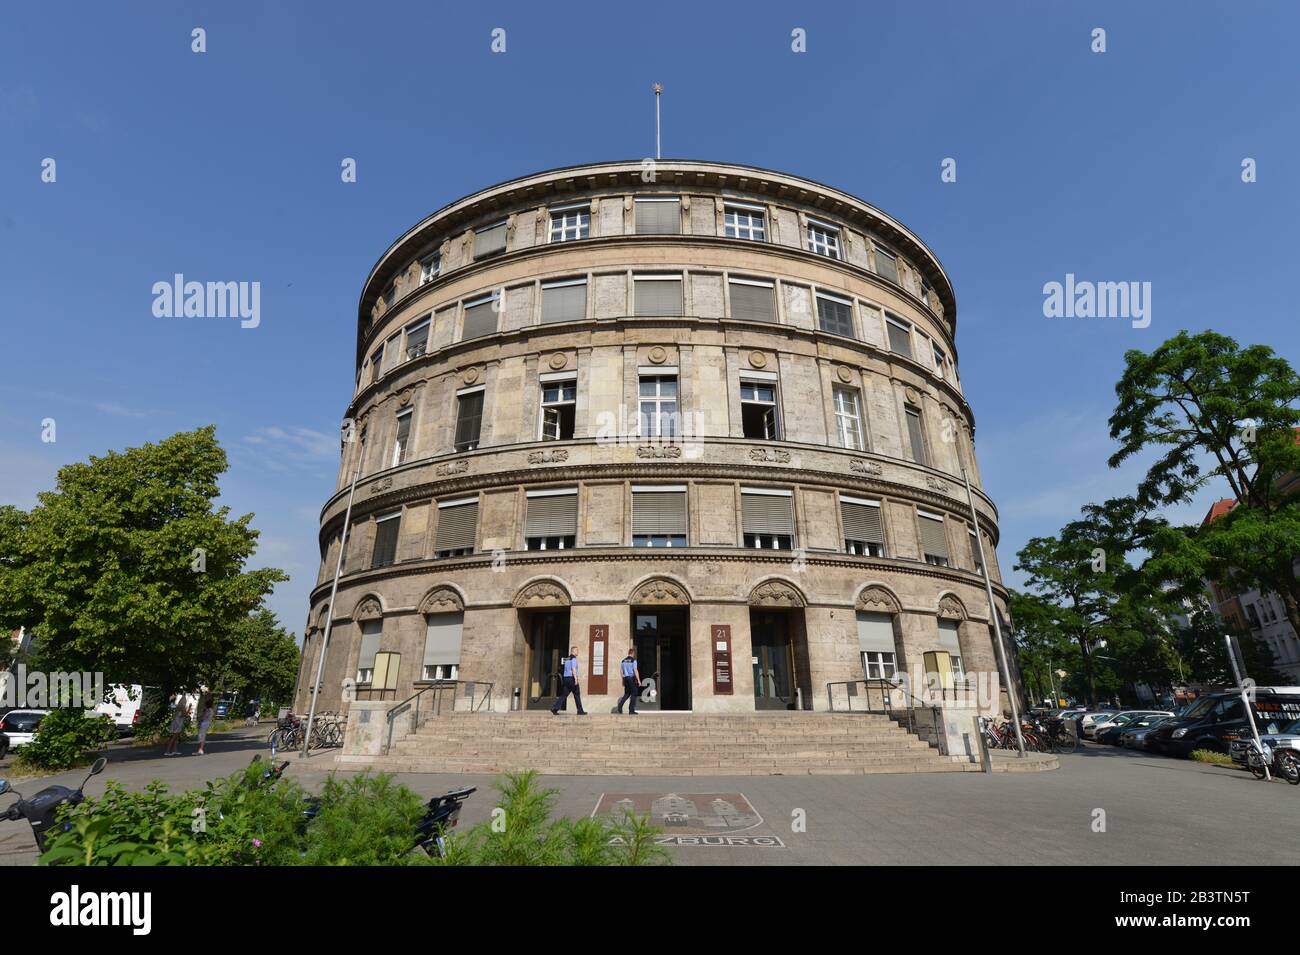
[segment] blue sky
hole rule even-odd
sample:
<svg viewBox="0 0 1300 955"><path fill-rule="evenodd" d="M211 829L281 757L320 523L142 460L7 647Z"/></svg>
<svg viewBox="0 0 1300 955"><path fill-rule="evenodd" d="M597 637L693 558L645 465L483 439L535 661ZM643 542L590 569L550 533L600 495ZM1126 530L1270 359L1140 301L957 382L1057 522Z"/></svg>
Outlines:
<svg viewBox="0 0 1300 955"><path fill-rule="evenodd" d="M0 354L0 502L30 507L62 464L214 422L232 461L223 496L236 513L253 511L263 536L257 559L293 574L270 601L284 623L300 634L317 565L316 519L337 473L337 428L353 382L356 300L370 265L402 230L452 199L498 181L554 166L653 155L653 81L664 83L664 156L750 163L803 175L853 192L905 222L934 248L956 285L960 370L977 418L977 448L987 488L1001 508L1003 568L1029 536L1054 532L1086 503L1131 490L1136 474L1108 471L1106 423L1125 349L1152 347L1182 328L1213 328L1297 360L1300 332L1291 288L1297 239L1297 15L1294 3L1100 3L712 4L305 2L146 0L125 5L47 1L0 9ZM153 317L151 286L178 271L193 279L261 282L261 325ZM1043 284L1069 274L1096 281L1151 281L1152 323L1043 318ZM358 183L339 181L343 156L357 159ZM207 29L208 53L190 52L193 27ZM1240 181L1242 158L1258 161L1258 183ZM1107 53L1090 52L1092 28L1107 30ZM940 182L940 162L957 159L957 183ZM57 160L57 183L40 182L43 158ZM506 53L490 52L491 30L506 29ZM807 53L791 52L793 28L807 30ZM41 420L57 420L57 442L41 442ZM1174 517L1197 519L1212 495Z"/></svg>

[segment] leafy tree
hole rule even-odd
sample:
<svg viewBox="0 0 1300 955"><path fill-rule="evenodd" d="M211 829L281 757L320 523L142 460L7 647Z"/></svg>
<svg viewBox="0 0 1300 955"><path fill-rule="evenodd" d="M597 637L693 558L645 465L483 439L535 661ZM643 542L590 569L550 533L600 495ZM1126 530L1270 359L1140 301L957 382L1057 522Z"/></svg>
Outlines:
<svg viewBox="0 0 1300 955"><path fill-rule="evenodd" d="M1198 604L1189 616L1189 624L1174 635L1174 641L1185 668L1184 676L1187 682L1228 685L1236 682L1224 639L1225 625L1211 610L1203 595ZM1274 667L1271 651L1263 644L1245 634L1236 633L1236 640L1245 670L1244 676L1248 676L1261 686L1286 682Z"/></svg>
<svg viewBox="0 0 1300 955"><path fill-rule="evenodd" d="M1069 673L1078 672L1079 651L1071 636L1063 630L1058 619L1057 606L1042 597L1012 590L1010 597L1010 610L1014 626L1013 630L1022 677L1026 690L1035 704L1062 691L1061 680L1054 671L1064 670Z"/></svg>
<svg viewBox="0 0 1300 955"><path fill-rule="evenodd" d="M210 426L150 444L63 467L58 473L56 490L38 495L39 504L27 515L0 515L0 538L5 546L0 564L0 626L28 625L35 641L34 662L50 670L103 671L108 681L157 685L166 693L196 686L214 660L223 659L229 633L285 575L278 569L243 570L259 535L250 525L252 514L232 520L228 508L213 506L228 461Z"/></svg>
<svg viewBox="0 0 1300 955"><path fill-rule="evenodd" d="M269 609L262 607L237 622L232 628L226 655L205 681L211 686L219 685L239 693L242 699L261 698L266 701L277 702L289 698L295 684L299 662L299 652L294 637L283 628Z"/></svg>

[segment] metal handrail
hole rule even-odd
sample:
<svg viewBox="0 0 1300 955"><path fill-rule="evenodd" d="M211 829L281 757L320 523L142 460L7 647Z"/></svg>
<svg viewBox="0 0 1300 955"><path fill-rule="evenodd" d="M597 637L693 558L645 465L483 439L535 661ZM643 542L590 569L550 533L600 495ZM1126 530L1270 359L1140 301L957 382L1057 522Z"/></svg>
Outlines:
<svg viewBox="0 0 1300 955"><path fill-rule="evenodd" d="M832 687L842 685L863 685L866 690L867 708L856 712L886 715L892 719L905 720L908 732L915 732L914 710L918 708L937 710L936 706L921 699L910 692L902 681L897 682L884 678L874 678L843 681L827 682L828 707L831 711L835 711ZM901 713L896 715L893 706L892 695L894 691L901 692L912 705L903 707ZM882 690L882 705L879 709L872 708L870 692L874 686Z"/></svg>
<svg viewBox="0 0 1300 955"><path fill-rule="evenodd" d="M413 707L415 711L412 721L412 730L418 730L426 718L429 707L423 708L426 715L422 715L420 700L425 694L433 692L433 716L440 715L442 696L447 689L454 690L462 685L470 688L471 707L469 712L478 712L486 704L490 704L494 687L494 682L472 681L453 679L434 680L422 687L409 697L386 711L387 731L382 753L387 754L391 746L395 718ZM481 685L486 687L483 697L475 702L477 690ZM455 696L453 692L453 709Z"/></svg>

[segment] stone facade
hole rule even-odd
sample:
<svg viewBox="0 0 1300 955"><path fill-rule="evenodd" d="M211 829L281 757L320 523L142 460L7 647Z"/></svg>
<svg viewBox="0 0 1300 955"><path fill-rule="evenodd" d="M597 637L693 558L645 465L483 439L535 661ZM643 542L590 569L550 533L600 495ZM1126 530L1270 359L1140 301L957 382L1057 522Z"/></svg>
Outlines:
<svg viewBox="0 0 1300 955"><path fill-rule="evenodd" d="M647 183L641 163L596 164L538 174L481 191L441 209L402 236L371 271L360 305L357 388L349 405L336 492L322 511L320 573L309 614L296 709L308 708L353 474L358 476L319 707L341 709L358 681L363 696L401 700L440 674L492 687L491 708L546 705L552 697L545 645L578 645L588 706L608 709L621 692L616 664L641 628L664 675L664 708L744 712L760 707L828 708L828 684L864 678L859 615L888 614L895 630L892 665L901 671L941 648L941 620L954 622L964 671L997 670L962 471L968 471L1000 614L1007 613L996 557L997 511L981 490L973 443L974 419L957 374L955 303L949 281L934 255L901 224L853 196L786 174L716 163L664 161ZM636 494L659 489L682 495L684 534L645 535ZM539 491L574 492L576 521L549 540L529 537ZM671 388L672 437L651 434L638 414L647 388ZM470 541L446 554L439 526L462 501L478 507ZM456 670L426 669L426 641L459 621ZM856 505L878 514L879 540L849 541L845 515ZM568 384L568 420L553 427L545 388ZM789 527L762 524L760 492L788 505ZM369 680L376 650L396 670L382 694ZM730 679L717 684L714 651L728 626ZM505 248L475 257L500 221L505 221ZM593 634L604 641L604 680L592 672ZM813 229L835 234L837 258L811 242ZM666 231L636 231L653 214ZM894 255L898 281L882 263Z"/></svg>

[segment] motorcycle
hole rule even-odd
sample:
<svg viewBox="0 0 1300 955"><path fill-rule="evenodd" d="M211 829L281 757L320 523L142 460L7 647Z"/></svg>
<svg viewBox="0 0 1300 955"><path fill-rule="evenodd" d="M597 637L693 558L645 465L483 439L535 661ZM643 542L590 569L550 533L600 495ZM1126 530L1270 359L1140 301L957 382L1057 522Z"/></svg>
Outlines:
<svg viewBox="0 0 1300 955"><path fill-rule="evenodd" d="M64 804L79 805L84 799L84 787L90 778L101 773L107 764L106 758L100 757L94 762L90 771L79 787L75 789L59 785L46 787L29 799L23 798L22 794L13 789L6 780L0 779L0 795L12 793L18 796L18 801L9 806L0 816L0 820L11 821L26 819L30 824L38 849L45 852L45 836L55 824L58 808ZM62 828L67 829L70 824L64 823Z"/></svg>

